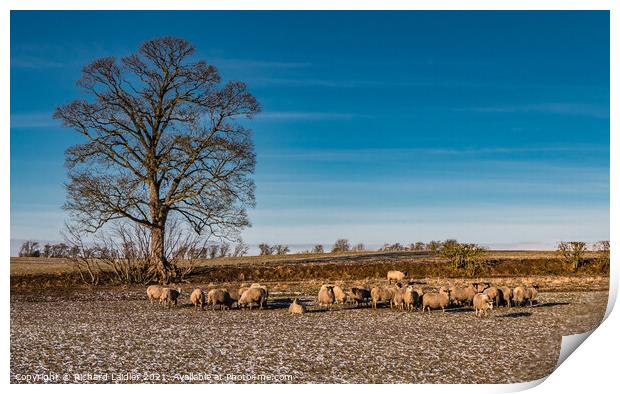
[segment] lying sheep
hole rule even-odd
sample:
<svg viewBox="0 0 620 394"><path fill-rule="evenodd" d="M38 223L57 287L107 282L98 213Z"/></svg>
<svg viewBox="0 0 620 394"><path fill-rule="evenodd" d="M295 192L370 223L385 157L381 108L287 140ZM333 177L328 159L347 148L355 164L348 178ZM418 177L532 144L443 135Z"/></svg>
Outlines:
<svg viewBox="0 0 620 394"><path fill-rule="evenodd" d="M326 306L330 309L336 300L333 288L334 286L327 285L323 285L320 289L317 296L317 303L321 306Z"/></svg>
<svg viewBox="0 0 620 394"><path fill-rule="evenodd" d="M533 304L537 296L539 287L536 285L534 285L530 287L526 287L525 292L525 298L524 298L526 302L529 301L530 306L533 306Z"/></svg>
<svg viewBox="0 0 620 394"><path fill-rule="evenodd" d="M163 288L162 286L158 285L150 285L152 286L148 286L146 291L148 300L151 304L152 305L154 300L160 300L161 295Z"/></svg>
<svg viewBox="0 0 620 394"><path fill-rule="evenodd" d="M306 312L306 309L304 305L300 303L299 302L297 298L295 298L292 304L291 303L288 309L289 313L294 314L302 314Z"/></svg>
<svg viewBox="0 0 620 394"><path fill-rule="evenodd" d="M501 289L492 286L488 288L483 291L483 294L486 294L493 302L496 307L500 307L499 306L503 299L503 295Z"/></svg>
<svg viewBox="0 0 620 394"><path fill-rule="evenodd" d="M390 284L394 281L396 282L401 281L406 277L407 277L407 272L395 271L388 271L387 276L387 278Z"/></svg>
<svg viewBox="0 0 620 394"><path fill-rule="evenodd" d="M245 306L249 306L250 311L254 303L256 303L261 311L266 304L267 294L265 289L261 287L251 287L244 291L238 301L239 307Z"/></svg>
<svg viewBox="0 0 620 394"><path fill-rule="evenodd" d="M506 306L510 308L512 306L511 303L513 296L513 292L511 288L506 286L502 287L500 287L503 296L502 305Z"/></svg>
<svg viewBox="0 0 620 394"><path fill-rule="evenodd" d="M445 312L445 308L449 306L450 302L450 290L443 287L441 287L438 293L425 293L422 298L422 312L424 312L427 308L430 314L431 309L437 309L441 308L443 312Z"/></svg>
<svg viewBox="0 0 620 394"><path fill-rule="evenodd" d="M387 287L382 287L376 286L371 289L371 294L372 306L376 309L378 302L387 301L392 308L392 302L394 295L394 290Z"/></svg>
<svg viewBox="0 0 620 394"><path fill-rule="evenodd" d="M334 287L333 285L333 290L335 298L335 303L338 304L344 304L347 300L347 294L340 286L336 285Z"/></svg>
<svg viewBox="0 0 620 394"><path fill-rule="evenodd" d="M467 287L462 288L454 286L450 288L450 294L455 304L460 306L465 305L472 305L475 294L477 294L477 289L472 284Z"/></svg>
<svg viewBox="0 0 620 394"><path fill-rule="evenodd" d="M487 294L479 293L474 296L473 303L475 313L477 317L482 317L483 313L486 316L489 311L493 309L493 301Z"/></svg>
<svg viewBox="0 0 620 394"><path fill-rule="evenodd" d="M522 305L526 299L526 290L523 286L518 286L513 289L513 301L515 306L522 306Z"/></svg>
<svg viewBox="0 0 620 394"><path fill-rule="evenodd" d="M229 293L226 289L211 289L207 294L207 305L210 305L212 310L215 310L215 306L218 305L220 306L220 310L225 309L229 309L233 306L233 301Z"/></svg>
<svg viewBox="0 0 620 394"><path fill-rule="evenodd" d="M196 311L200 306L200 309L204 310L205 302L205 295L204 291L200 288L196 288L191 294L190 296L190 300L194 305Z"/></svg>
<svg viewBox="0 0 620 394"><path fill-rule="evenodd" d="M172 304L177 305L177 300L181 294L182 290L181 288L174 289L174 288L163 287L161 292L160 299L159 297L160 304L166 304L169 310Z"/></svg>

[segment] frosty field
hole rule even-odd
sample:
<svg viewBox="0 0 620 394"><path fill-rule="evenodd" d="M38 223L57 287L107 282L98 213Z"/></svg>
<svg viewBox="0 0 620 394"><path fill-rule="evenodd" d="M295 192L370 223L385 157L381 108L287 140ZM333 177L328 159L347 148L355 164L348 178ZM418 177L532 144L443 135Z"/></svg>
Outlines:
<svg viewBox="0 0 620 394"><path fill-rule="evenodd" d="M468 307L428 313L340 306L331 311L320 310L314 303L312 288L292 285L285 291L276 291L270 296L268 310L193 311L185 289L178 308L169 310L146 302L143 288L137 287L37 293L16 293L11 295L10 382L17 383L52 377L57 382L230 382L245 379L250 382L341 383L502 383L527 381L543 377L552 372L560 352L560 336L592 330L601 322L607 302L607 291L557 291L540 293L537 306L495 309L490 317L478 319ZM293 294L298 292L311 311L304 315L289 315L286 308Z"/></svg>

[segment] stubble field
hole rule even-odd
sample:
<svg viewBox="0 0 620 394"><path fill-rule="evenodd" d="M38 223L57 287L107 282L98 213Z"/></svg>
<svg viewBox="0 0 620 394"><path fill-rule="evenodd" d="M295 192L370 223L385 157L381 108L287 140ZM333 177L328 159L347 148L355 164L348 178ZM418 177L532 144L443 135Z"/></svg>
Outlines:
<svg viewBox="0 0 620 394"><path fill-rule="evenodd" d="M170 310L146 302L143 288L137 287L38 293L16 293L11 295L11 382L27 382L39 379L55 379L59 382L200 382L385 383L505 383L535 380L551 373L559 356L561 336L594 329L603 317L607 301L607 291L577 291L568 283L539 294L538 303L532 306L495 309L490 317L478 319L468 307L428 313L340 306L331 311L324 311L314 304L311 289L315 287L313 283L282 285L286 290L272 292L267 310L194 311L186 294L193 286L186 286L178 307ZM309 314L289 315L286 308L293 296L299 296L309 307Z"/></svg>

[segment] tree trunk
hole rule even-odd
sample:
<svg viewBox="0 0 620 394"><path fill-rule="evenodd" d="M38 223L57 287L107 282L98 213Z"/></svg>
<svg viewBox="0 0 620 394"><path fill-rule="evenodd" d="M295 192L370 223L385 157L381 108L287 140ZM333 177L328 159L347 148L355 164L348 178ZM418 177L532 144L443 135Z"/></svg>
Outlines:
<svg viewBox="0 0 620 394"><path fill-rule="evenodd" d="M165 229L163 225L151 228L151 239L150 262L151 266L155 268L159 274L162 283L166 283L169 281L172 268L166 258L164 245Z"/></svg>

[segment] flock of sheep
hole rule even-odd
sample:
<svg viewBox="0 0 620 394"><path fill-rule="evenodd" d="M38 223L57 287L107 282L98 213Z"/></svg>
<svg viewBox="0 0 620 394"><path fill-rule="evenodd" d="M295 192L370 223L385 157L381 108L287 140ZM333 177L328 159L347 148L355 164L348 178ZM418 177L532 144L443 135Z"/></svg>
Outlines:
<svg viewBox="0 0 620 394"><path fill-rule="evenodd" d="M440 287L438 291L424 291L413 282L403 283L408 274L400 271L389 271L387 277L389 284L385 286L375 286L371 289L358 287L353 287L346 291L339 285L323 285L318 292L317 301L319 306L331 309L334 304L352 303L356 305L371 305L374 309L380 303L402 310L410 311L421 308L422 312L433 309L443 310L452 305L473 307L476 317L486 316L495 307L521 306L528 303L532 305L537 296L538 286L497 287L487 283L473 283L466 287ZM255 303L261 310L265 306L269 293L266 286L255 283L248 287L242 287L237 291L230 292L226 289L213 289L205 293L204 289L196 288L190 295L190 299L196 310L211 306L213 310L217 305L222 309L230 309L236 304L238 308L249 307L250 310ZM181 288L173 288L156 285L152 285L147 288L147 297L150 302L157 301L169 308L175 305L182 292ZM301 314L306 312L306 307L296 298L289 307L289 313Z"/></svg>

